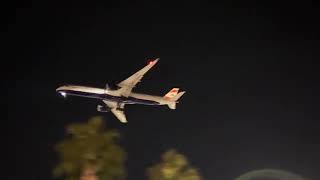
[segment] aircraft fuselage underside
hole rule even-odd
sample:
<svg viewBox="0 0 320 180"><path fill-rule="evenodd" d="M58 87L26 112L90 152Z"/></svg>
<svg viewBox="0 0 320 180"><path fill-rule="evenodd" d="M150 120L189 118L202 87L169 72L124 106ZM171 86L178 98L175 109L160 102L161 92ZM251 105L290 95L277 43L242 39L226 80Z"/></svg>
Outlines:
<svg viewBox="0 0 320 180"><path fill-rule="evenodd" d="M100 94L88 92L75 91L71 90L64 90L63 92L67 94L68 95L78 96L83 97L97 99L109 101L111 101L124 104L134 104L153 105L159 105L161 104L155 101L148 100L131 97L118 96L114 96L107 94Z"/></svg>

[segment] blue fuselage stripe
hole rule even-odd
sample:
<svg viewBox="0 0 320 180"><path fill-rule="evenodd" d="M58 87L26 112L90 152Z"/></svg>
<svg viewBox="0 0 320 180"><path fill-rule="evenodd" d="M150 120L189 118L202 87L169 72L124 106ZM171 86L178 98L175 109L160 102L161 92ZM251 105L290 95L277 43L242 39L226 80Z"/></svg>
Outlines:
<svg viewBox="0 0 320 180"><path fill-rule="evenodd" d="M98 99L112 101L120 103L129 104L136 104L153 105L159 105L159 103L155 101L148 100L135 98L133 97L114 96L106 94L100 94L85 92L69 90L62 90L57 92L63 93L61 92L63 92L69 95L84 97Z"/></svg>

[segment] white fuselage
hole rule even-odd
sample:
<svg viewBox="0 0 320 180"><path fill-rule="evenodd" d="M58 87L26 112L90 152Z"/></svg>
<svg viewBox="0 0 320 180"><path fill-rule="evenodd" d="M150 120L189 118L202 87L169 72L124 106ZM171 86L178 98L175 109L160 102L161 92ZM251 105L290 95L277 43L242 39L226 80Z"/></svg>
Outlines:
<svg viewBox="0 0 320 180"><path fill-rule="evenodd" d="M172 101L166 99L160 96L148 95L147 94L133 93L133 92L127 97L122 96L120 92L118 90L114 90L98 88L84 86L66 85L67 86L62 86L58 88L57 87L57 92L65 96L68 95L79 96L83 97L99 99L109 101L126 104L135 104L156 105L165 105L172 102Z"/></svg>

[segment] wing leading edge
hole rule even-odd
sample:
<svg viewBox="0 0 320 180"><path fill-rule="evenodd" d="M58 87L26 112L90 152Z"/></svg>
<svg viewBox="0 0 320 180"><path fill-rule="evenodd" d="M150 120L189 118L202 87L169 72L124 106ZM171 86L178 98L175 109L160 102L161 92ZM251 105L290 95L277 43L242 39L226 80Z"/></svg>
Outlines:
<svg viewBox="0 0 320 180"><path fill-rule="evenodd" d="M130 94L132 90L136 85L138 83L139 83L144 76L159 60L159 58L155 59L157 60L152 61L146 66L134 74L132 75L128 78L117 84L120 88L121 87L120 91L123 96L128 97Z"/></svg>

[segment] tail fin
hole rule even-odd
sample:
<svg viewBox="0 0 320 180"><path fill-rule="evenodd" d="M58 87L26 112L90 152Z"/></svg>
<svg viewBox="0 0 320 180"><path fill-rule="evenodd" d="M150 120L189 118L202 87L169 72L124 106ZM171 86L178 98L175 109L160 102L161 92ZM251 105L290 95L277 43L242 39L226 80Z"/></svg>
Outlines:
<svg viewBox="0 0 320 180"><path fill-rule="evenodd" d="M167 94L165 94L164 98L170 100L176 96L178 94L179 88L175 88L171 89Z"/></svg>
<svg viewBox="0 0 320 180"><path fill-rule="evenodd" d="M168 100L172 101L167 104L170 109L176 109L176 103L178 103L178 101L182 96L183 95L185 94L185 91L181 92L180 92L173 97Z"/></svg>

